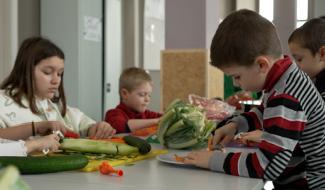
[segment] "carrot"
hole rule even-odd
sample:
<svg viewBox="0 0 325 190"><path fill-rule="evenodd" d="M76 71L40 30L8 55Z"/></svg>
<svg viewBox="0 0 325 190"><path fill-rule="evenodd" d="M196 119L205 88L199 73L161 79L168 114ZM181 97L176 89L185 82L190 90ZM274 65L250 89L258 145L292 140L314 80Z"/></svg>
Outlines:
<svg viewBox="0 0 325 190"><path fill-rule="evenodd" d="M212 139L214 139L210 136L208 139L208 151L213 151L213 146Z"/></svg>
<svg viewBox="0 0 325 190"><path fill-rule="evenodd" d="M185 157L179 156L176 154L174 154L174 158L177 162L181 162L184 163L185 159Z"/></svg>
<svg viewBox="0 0 325 190"><path fill-rule="evenodd" d="M132 130L132 135L137 136L148 136L156 133L158 128L157 124L152 126L140 129L133 131Z"/></svg>
<svg viewBox="0 0 325 190"><path fill-rule="evenodd" d="M103 139L91 138L89 139L95 140L106 141L111 142L115 142L125 144L125 142L122 137L113 137L109 139L107 138L108 139Z"/></svg>

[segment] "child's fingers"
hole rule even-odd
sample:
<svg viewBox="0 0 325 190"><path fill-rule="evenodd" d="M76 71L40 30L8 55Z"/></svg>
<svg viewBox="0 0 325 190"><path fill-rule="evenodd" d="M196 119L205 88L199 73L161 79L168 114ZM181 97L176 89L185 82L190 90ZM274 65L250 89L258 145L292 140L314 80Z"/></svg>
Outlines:
<svg viewBox="0 0 325 190"><path fill-rule="evenodd" d="M111 130L110 129L106 127L104 130L102 138L109 138L113 135L111 135Z"/></svg>
<svg viewBox="0 0 325 190"><path fill-rule="evenodd" d="M228 144L228 143L232 141L233 137L234 136L232 136L226 135L228 136L224 136L224 137L220 142L220 144L224 146Z"/></svg>
<svg viewBox="0 0 325 190"><path fill-rule="evenodd" d="M60 145L60 143L59 142L55 142L53 145L53 149L51 150L58 150L58 149Z"/></svg>
<svg viewBox="0 0 325 190"><path fill-rule="evenodd" d="M244 134L244 135L241 136L241 138L247 141L259 142L258 143L261 141L262 131L258 130L255 131L249 132Z"/></svg>
<svg viewBox="0 0 325 190"><path fill-rule="evenodd" d="M58 143L53 143L55 144L51 145L50 150L53 151L57 151L59 147L60 144L57 142Z"/></svg>
<svg viewBox="0 0 325 190"><path fill-rule="evenodd" d="M116 134L116 130L112 128L110 130L110 136L112 136Z"/></svg>
<svg viewBox="0 0 325 190"><path fill-rule="evenodd" d="M191 152L187 154L184 158L191 159L195 159L197 156L197 152Z"/></svg>
<svg viewBox="0 0 325 190"><path fill-rule="evenodd" d="M188 158L189 157L185 157L183 163L186 164L195 165L196 164L196 160Z"/></svg>
<svg viewBox="0 0 325 190"><path fill-rule="evenodd" d="M52 134L53 138L58 142L60 139L60 137L56 134Z"/></svg>
<svg viewBox="0 0 325 190"><path fill-rule="evenodd" d="M108 138L112 137L115 133L115 129L114 129L108 125L105 125L105 133L104 138Z"/></svg>
<svg viewBox="0 0 325 190"><path fill-rule="evenodd" d="M216 132L213 138L212 146L213 146L220 143L223 137L223 134L222 134L218 132Z"/></svg>
<svg viewBox="0 0 325 190"><path fill-rule="evenodd" d="M103 136L105 132L105 131L101 125L98 125L96 131L95 135L97 139L99 139L103 138Z"/></svg>

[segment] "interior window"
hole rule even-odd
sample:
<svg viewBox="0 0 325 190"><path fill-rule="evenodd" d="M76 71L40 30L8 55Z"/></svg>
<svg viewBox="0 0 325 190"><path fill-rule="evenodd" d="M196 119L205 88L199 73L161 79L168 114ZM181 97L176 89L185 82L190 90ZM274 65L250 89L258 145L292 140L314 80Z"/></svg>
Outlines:
<svg viewBox="0 0 325 190"><path fill-rule="evenodd" d="M296 6L297 18L296 26L297 28L301 26L307 21L308 17L308 0L297 0Z"/></svg>
<svg viewBox="0 0 325 190"><path fill-rule="evenodd" d="M272 0L259 0L259 14L261 15L270 21L273 22L274 16L274 1Z"/></svg>

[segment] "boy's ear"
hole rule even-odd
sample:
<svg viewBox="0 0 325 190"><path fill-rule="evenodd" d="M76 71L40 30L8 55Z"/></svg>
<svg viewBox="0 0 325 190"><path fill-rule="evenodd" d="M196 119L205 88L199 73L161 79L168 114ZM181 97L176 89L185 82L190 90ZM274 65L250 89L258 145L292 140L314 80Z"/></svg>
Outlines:
<svg viewBox="0 0 325 190"><path fill-rule="evenodd" d="M128 94L128 90L123 88L121 89L121 93L120 93L122 97L122 99L125 99L126 98Z"/></svg>
<svg viewBox="0 0 325 190"><path fill-rule="evenodd" d="M319 50L319 53L321 61L325 61L325 46L321 46Z"/></svg>
<svg viewBox="0 0 325 190"><path fill-rule="evenodd" d="M257 58L256 56L255 62L258 66L261 72L263 73L267 73L271 66L270 61L266 56L258 56Z"/></svg>

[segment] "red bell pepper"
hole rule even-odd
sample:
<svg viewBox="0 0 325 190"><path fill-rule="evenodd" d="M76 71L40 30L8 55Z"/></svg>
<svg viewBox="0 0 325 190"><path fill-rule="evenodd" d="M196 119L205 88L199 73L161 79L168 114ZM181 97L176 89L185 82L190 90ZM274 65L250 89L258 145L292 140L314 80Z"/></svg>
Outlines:
<svg viewBox="0 0 325 190"><path fill-rule="evenodd" d="M65 138L76 138L74 139L80 138L80 135L77 133L71 131L67 131L64 135Z"/></svg>

